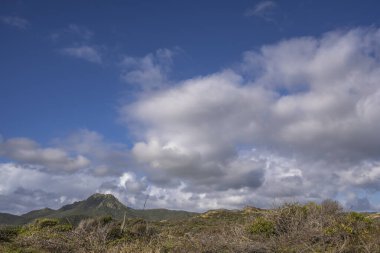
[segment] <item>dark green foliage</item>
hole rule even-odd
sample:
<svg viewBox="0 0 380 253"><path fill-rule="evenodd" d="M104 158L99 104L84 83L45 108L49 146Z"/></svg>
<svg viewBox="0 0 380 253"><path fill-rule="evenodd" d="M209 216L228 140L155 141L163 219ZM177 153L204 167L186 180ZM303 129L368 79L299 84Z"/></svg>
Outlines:
<svg viewBox="0 0 380 253"><path fill-rule="evenodd" d="M16 226L6 226L4 227L0 227L0 242L9 242L15 238L20 232L20 227Z"/></svg>
<svg viewBox="0 0 380 253"><path fill-rule="evenodd" d="M112 221L113 220L111 216L103 216L105 217L101 217L101 222L104 224L106 224Z"/></svg>

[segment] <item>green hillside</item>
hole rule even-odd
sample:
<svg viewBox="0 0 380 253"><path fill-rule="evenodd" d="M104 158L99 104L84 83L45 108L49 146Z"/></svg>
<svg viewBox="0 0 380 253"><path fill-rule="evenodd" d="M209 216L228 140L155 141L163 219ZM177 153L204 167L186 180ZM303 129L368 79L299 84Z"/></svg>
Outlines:
<svg viewBox="0 0 380 253"><path fill-rule="evenodd" d="M72 204L64 206L46 217L55 218L62 218L74 216L86 216L90 217L105 216L110 216L115 219L119 220L123 218L125 212L129 218L135 217L135 214L133 213L133 209L127 207L120 202L113 195L109 194L94 194L87 199L82 201L76 202Z"/></svg>
<svg viewBox="0 0 380 253"><path fill-rule="evenodd" d="M49 208L45 208L43 209L31 211L27 213L22 215L21 217L25 218L25 220L31 220L47 216L52 214L56 212L55 210Z"/></svg>
<svg viewBox="0 0 380 253"><path fill-rule="evenodd" d="M17 225L24 224L28 221L22 217L19 216L6 213L0 213L0 224L13 225Z"/></svg>
<svg viewBox="0 0 380 253"><path fill-rule="evenodd" d="M65 219L74 224L77 224L85 218L106 216L110 216L116 220L122 220L125 214L127 218L141 218L152 221L169 220L179 220L191 217L197 214L192 212L168 210L166 209L153 209L141 210L129 208L120 202L117 198L110 194L102 194L96 193L85 200L72 203L73 204L66 205L57 210L46 208L29 212L20 216L4 213L0 213L0 224L5 225L16 225L28 223L38 218L54 218Z"/></svg>

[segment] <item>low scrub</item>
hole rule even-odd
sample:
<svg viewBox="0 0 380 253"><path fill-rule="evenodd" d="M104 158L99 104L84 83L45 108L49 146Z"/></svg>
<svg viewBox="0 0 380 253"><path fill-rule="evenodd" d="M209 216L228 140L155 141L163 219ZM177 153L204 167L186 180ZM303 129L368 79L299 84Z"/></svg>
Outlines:
<svg viewBox="0 0 380 253"><path fill-rule="evenodd" d="M253 235L267 238L267 244L272 251L277 252L287 251L294 252L302 251L321 252L380 252L379 242L380 236L379 224L370 218L363 214L352 212L344 212L342 207L336 202L328 200L323 202L319 205L315 203L310 203L303 205L296 203L288 203L280 207L265 213L263 217L259 217L254 220L250 226L250 231Z"/></svg>
<svg viewBox="0 0 380 253"><path fill-rule="evenodd" d="M22 227L9 227L0 229L0 252L132 252L301 252L380 252L379 240L380 236L379 221L373 218L377 216L353 212L345 212L337 202L328 200L320 204L312 203L303 204L295 203L288 203L276 208L269 210L246 208L240 211L216 210L181 221L160 221L155 222L138 219L126 219L123 223L110 217L102 217L83 220L73 228L68 220L48 219L40 219Z"/></svg>

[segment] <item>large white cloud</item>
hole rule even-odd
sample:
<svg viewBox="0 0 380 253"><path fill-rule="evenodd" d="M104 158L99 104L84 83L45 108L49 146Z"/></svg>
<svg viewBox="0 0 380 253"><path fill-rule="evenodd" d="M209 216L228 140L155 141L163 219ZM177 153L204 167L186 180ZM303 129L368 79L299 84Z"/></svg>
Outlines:
<svg viewBox="0 0 380 253"><path fill-rule="evenodd" d="M264 47L257 51L246 52L240 68L226 70L207 76L186 80L166 89L145 95L132 104L128 104L121 108L121 116L129 125L133 117L138 140L132 150L134 157L142 164L148 179L159 185L171 183L184 184L187 192L205 191L226 191L234 189L249 189L264 198L278 198L319 199L336 196L341 192L373 189L373 180L377 182L377 163L380 159L380 137L377 132L380 121L380 30L359 28L353 30L330 32L318 38L312 37L295 38ZM364 171L369 175L353 181L353 176ZM242 155L253 151L251 158Z"/></svg>

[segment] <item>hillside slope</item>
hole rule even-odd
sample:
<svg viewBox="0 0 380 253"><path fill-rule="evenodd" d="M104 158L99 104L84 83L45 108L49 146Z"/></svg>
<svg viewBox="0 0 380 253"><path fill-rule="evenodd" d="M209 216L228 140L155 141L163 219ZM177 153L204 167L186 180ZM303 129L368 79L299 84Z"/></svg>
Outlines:
<svg viewBox="0 0 380 253"><path fill-rule="evenodd" d="M15 215L6 213L0 213L0 224L13 225L19 225L24 224L28 221L27 220L20 216Z"/></svg>
<svg viewBox="0 0 380 253"><path fill-rule="evenodd" d="M84 218L106 216L110 216L114 219L119 220L123 219L124 215L128 218L141 218L154 221L165 220L179 220L191 217L197 214L191 212L162 209L153 209L141 210L130 208L121 203L117 198L110 194L102 194L96 193L85 200L66 205L57 210L46 208L29 212L20 216L4 213L0 213L0 224L5 225L16 225L28 223L37 218L61 218L68 219L70 222L77 223Z"/></svg>

